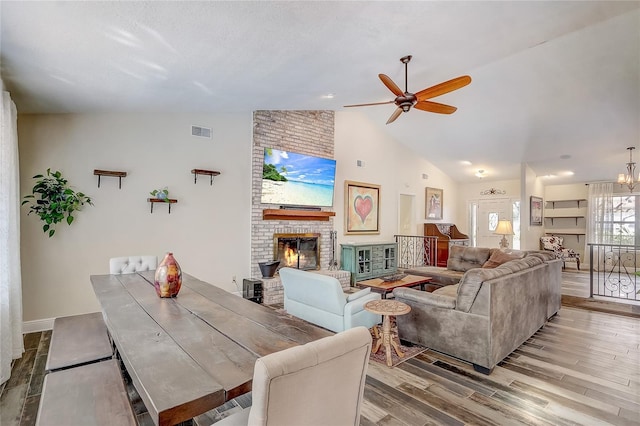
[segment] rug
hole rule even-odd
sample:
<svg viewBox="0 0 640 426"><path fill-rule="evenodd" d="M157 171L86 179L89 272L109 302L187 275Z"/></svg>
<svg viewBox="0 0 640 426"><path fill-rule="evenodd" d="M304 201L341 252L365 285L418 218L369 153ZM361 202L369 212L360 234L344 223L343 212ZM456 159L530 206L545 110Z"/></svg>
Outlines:
<svg viewBox="0 0 640 426"><path fill-rule="evenodd" d="M392 348L392 367L394 367L405 361L414 357L425 351L427 348L418 345L406 346L399 344L400 350L404 353L404 357L400 358ZM382 346L376 354L370 354L370 360L386 365L386 354L384 349ZM275 311L280 315L284 315L288 317L293 317L282 308L275 308ZM396 337L397 335L397 327L394 320L392 327L392 331ZM375 344L375 337L372 336L373 341Z"/></svg>
<svg viewBox="0 0 640 426"><path fill-rule="evenodd" d="M403 358L398 357L398 356L393 348L391 349L392 359L392 368L414 357L427 350L427 348L416 345L410 346L399 345L400 349L404 354ZM377 353L373 354L370 354L370 360L374 361L387 366L385 349L381 346Z"/></svg>

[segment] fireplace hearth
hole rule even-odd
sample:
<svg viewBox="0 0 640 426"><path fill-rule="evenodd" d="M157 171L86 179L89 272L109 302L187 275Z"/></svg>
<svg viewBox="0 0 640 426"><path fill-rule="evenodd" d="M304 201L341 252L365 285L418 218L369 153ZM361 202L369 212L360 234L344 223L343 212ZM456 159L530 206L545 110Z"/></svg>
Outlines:
<svg viewBox="0 0 640 426"><path fill-rule="evenodd" d="M290 267L305 270L316 270L320 269L320 233L289 233L287 234L274 234L273 238L274 242L274 259L280 261L280 267Z"/></svg>

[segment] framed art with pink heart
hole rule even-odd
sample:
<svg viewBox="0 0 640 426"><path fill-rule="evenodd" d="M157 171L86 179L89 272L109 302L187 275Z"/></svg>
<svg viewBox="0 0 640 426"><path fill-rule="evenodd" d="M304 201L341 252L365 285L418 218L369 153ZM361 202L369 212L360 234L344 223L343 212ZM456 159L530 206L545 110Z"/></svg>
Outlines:
<svg viewBox="0 0 640 426"><path fill-rule="evenodd" d="M441 220L443 215L443 189L432 188L426 187L425 200L425 219L436 220Z"/></svg>
<svg viewBox="0 0 640 426"><path fill-rule="evenodd" d="M371 184L351 181L345 181L345 235L354 234L379 234L380 185Z"/></svg>

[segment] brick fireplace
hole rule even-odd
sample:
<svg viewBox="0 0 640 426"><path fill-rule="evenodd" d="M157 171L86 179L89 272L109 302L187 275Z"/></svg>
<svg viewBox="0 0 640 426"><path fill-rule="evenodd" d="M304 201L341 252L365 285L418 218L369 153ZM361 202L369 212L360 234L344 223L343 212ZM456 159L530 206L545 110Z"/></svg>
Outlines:
<svg viewBox="0 0 640 426"><path fill-rule="evenodd" d="M280 209L279 205L261 204L262 170L264 148L273 148L281 150L288 150L328 158L334 158L334 111L255 111L253 115L252 181L251 250L251 271L253 279L262 277L257 263L275 260L277 255L274 251L274 234L317 234L317 263L316 268L322 272L328 269L331 258L331 233L334 229L333 218L326 221L300 220L263 220L263 209ZM269 286L265 285L265 303L269 303ZM322 208L323 211L332 211L332 208ZM273 291L281 291L281 287Z"/></svg>
<svg viewBox="0 0 640 426"><path fill-rule="evenodd" d="M320 261L320 233L294 233L292 234L274 234L273 238L274 244L274 260L280 260L280 267L290 267L303 270L317 270L321 268Z"/></svg>

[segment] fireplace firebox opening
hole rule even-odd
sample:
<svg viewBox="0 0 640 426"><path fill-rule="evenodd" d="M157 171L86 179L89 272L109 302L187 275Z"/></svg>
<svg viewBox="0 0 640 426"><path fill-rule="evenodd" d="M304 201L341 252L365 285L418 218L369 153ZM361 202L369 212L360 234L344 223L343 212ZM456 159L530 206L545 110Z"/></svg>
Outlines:
<svg viewBox="0 0 640 426"><path fill-rule="evenodd" d="M305 270L320 270L320 233L296 233L294 234L274 234L274 260L280 260L280 267L290 267Z"/></svg>

